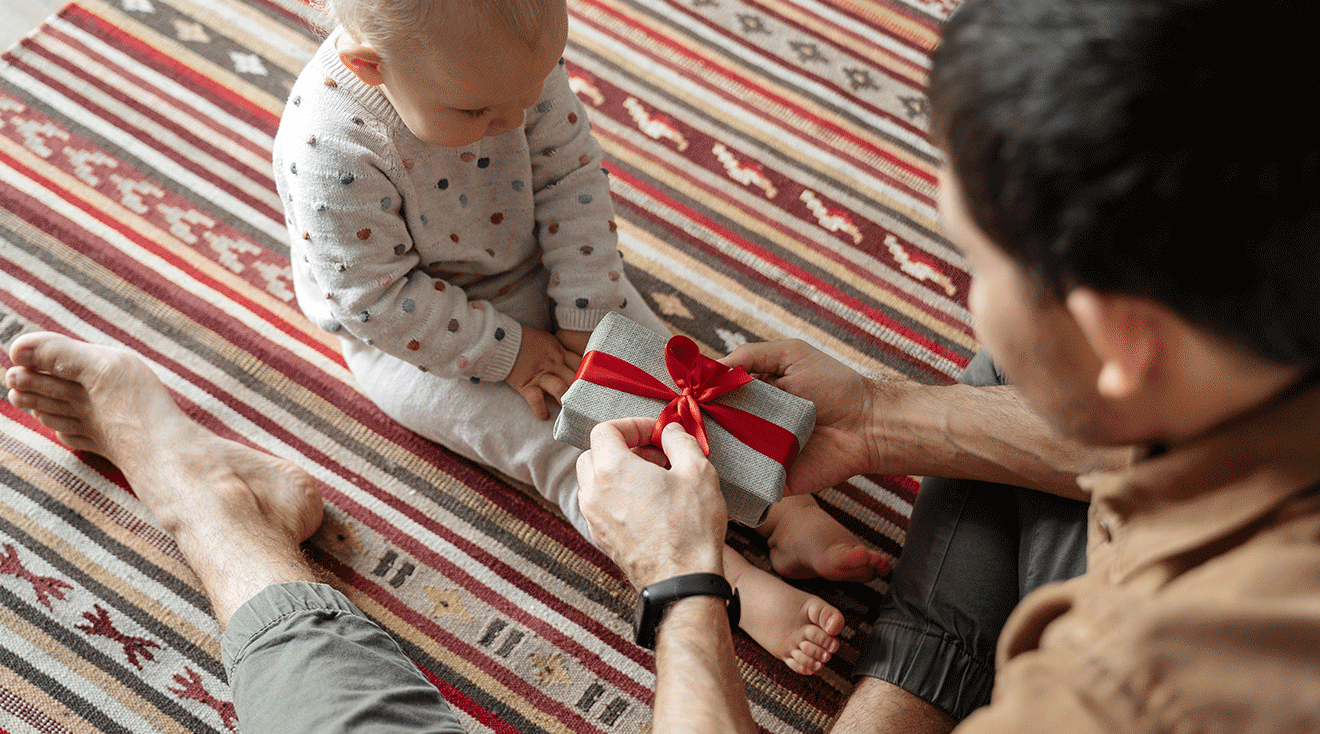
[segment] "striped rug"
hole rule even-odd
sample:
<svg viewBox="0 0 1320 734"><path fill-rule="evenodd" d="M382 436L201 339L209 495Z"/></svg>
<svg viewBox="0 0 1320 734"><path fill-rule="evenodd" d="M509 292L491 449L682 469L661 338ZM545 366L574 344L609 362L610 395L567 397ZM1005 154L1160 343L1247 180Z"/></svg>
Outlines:
<svg viewBox="0 0 1320 734"><path fill-rule="evenodd" d="M500 479L393 425L356 391L331 338L306 322L293 303L282 214L269 171L269 149L289 86L316 46L309 10L296 0L77 0L0 58L0 343L37 328L130 348L146 358L190 415L217 432L298 462L322 482L328 520L308 548L334 584L388 629L442 690L472 732L648 732L654 679L652 657L630 643L632 592L612 564L542 505ZM607 153L629 275L669 324L717 355L747 341L800 336L865 372L947 382L975 350L965 307L966 272L938 232L933 198L937 154L925 136L927 55L954 0L571 0L570 69ZM116 470L97 457L71 453L26 415L0 406L0 730L7 732L224 732L237 730L208 605L172 542L140 507ZM736 645L756 720L770 732L824 732L850 687L849 671L882 581L866 585L805 583L848 614L842 653L816 677L797 677L739 633ZM820 496L821 503L870 542L897 554L916 483L907 477L857 478ZM765 566L765 547L754 534L734 529L729 541Z"/></svg>

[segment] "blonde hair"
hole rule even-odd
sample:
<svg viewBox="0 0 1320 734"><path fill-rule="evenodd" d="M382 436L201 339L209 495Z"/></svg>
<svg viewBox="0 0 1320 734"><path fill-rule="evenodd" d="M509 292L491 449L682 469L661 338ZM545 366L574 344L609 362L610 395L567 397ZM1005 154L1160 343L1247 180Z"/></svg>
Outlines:
<svg viewBox="0 0 1320 734"><path fill-rule="evenodd" d="M331 26L341 26L356 39L370 43L383 57L390 52L412 51L421 43L452 45L477 41L493 33L504 33L529 44L535 43L551 19L551 14L563 8L562 0L313 0L313 5L325 15Z"/></svg>

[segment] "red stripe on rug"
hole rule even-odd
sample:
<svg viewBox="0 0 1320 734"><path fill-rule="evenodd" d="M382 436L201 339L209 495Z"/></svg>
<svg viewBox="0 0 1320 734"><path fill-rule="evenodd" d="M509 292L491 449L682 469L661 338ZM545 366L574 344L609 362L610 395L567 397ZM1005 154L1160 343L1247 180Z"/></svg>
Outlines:
<svg viewBox="0 0 1320 734"><path fill-rule="evenodd" d="M792 20L763 4L758 5L749 0L748 5L756 8L762 13L808 37L827 39L831 33L846 36L859 42L873 52L881 52L910 66L920 69L910 61L887 50L818 15L812 15L826 27L828 34L806 27L796 21ZM914 132L925 132L877 108L826 79L810 72L803 67L786 63L778 57L762 54L763 58L770 60L795 74L808 78L845 96L853 97L852 101L854 106L903 124ZM694 20L745 48L760 53L759 48L748 43L724 27L709 22L707 18L689 7L675 5L676 9L680 10ZM912 89L914 93L920 94L925 87L920 81L868 60L862 60L878 71Z"/></svg>
<svg viewBox="0 0 1320 734"><path fill-rule="evenodd" d="M800 106L788 102L768 89L738 76L730 70L692 52L690 47L657 33L653 29L647 38L665 46L677 56L685 57L691 67L715 71L735 82L788 109L794 110L803 117L858 147L921 179L934 184L937 177L932 173L912 166L901 159L897 159L868 139L851 134L843 127L802 110ZM784 138L795 138L811 145L820 143L818 138L805 136L794 126L782 126L783 121L769 114L760 107L748 107L744 100L709 83L705 77L696 74L686 68L673 72L693 84L707 89L727 102L729 106L744 108L751 116L774 123L784 131ZM934 204L933 196L925 195L854 157L842 155L835 149L834 155L870 172L877 177L921 200ZM611 29L598 23L593 23L591 17L581 17L582 22L589 23L600 32L628 45L635 45L632 39L615 34ZM625 25L628 20L595 0L581 0ZM639 47L635 49L637 55L648 57L657 68L668 66L668 62ZM894 116L874 108L872 114L888 118ZM906 122L894 117L896 121L909 128Z"/></svg>
<svg viewBox="0 0 1320 734"><path fill-rule="evenodd" d="M193 276L205 286L213 289L234 303L241 304L255 316L290 338L330 359L343 362L339 352L307 337L284 319L277 316L261 305L244 298L227 285L194 268L180 256L158 245L109 213L77 198L73 194L9 156L0 153L0 163L5 163L44 190L56 195L97 222L116 232L134 244L164 259L171 265ZM86 231L84 227L56 213L22 191L11 189L6 198L6 206L20 218L43 223L45 231L51 232L53 216L66 223L65 232ZM154 269L127 256L108 264L105 257L95 257L98 246L105 243L93 235L90 239L62 238L63 242L109 268L113 265L116 272L128 271L128 281L142 284L154 282L146 275L156 273ZM198 306L190 313L205 314L208 320L214 321L219 313L212 304L203 301L189 291L170 294L181 299L194 299ZM247 326L235 326L232 331L247 331Z"/></svg>
<svg viewBox="0 0 1320 734"><path fill-rule="evenodd" d="M848 481L834 487L834 489L854 503L877 516L892 523L900 528L906 528L907 516L883 503L868 491ZM881 484L880 489L902 499L902 495Z"/></svg>
<svg viewBox="0 0 1320 734"><path fill-rule="evenodd" d="M261 159L269 159L269 147L244 137L231 128L206 115L199 115L195 109L185 105L169 91L164 90L136 72L94 51L80 41L50 26L44 35L63 42L116 73L122 78L155 95L201 127L247 150ZM198 140L198 129L190 127L182 128L176 123L130 97L117 87L77 66L78 62L69 58L64 68L77 72L79 76L112 94L117 100L137 109L152 111L152 120L185 132ZM55 49L49 49L44 44L31 46L30 50L41 55L62 58ZM212 155L221 159L230 156L222 149L211 144ZM249 167L231 159L233 167ZM258 173L270 173L267 166Z"/></svg>
<svg viewBox="0 0 1320 734"><path fill-rule="evenodd" d="M743 251L756 255L757 259L770 263L830 297L844 306L939 356L957 363L961 356L933 342L916 332L891 320L884 312L843 293L819 278L803 271L751 242L738 237L715 222L687 209L641 180L633 177L627 171L615 170L612 175L654 200L683 213L684 221L693 221L729 242L738 243ZM635 203L621 198L622 202L642 218L650 220L657 226L664 227L707 255L709 259L719 261L772 290L783 293L789 302L797 301L803 308L809 308L824 319L867 339L877 339L858 325L818 303L794 298L796 291L790 291L747 264L729 256L673 223L654 218L640 202ZM879 343L889 349L895 349L895 356L905 357L932 374L947 379L946 375L932 365L898 352L897 348L884 342Z"/></svg>
<svg viewBox="0 0 1320 734"><path fill-rule="evenodd" d="M138 134L136 140L180 168L188 171L264 216L283 225L285 212L274 208L224 178L214 176L207 167L148 135ZM117 129L128 131L137 129L137 126L102 107L55 78L48 75L39 67L18 59L10 59L11 67L22 70L40 83L79 106L85 113L99 118ZM196 144L200 142L195 136L156 114L125 98L123 94L100 87L105 92L128 104L140 113L185 139L190 139ZM69 69L62 59L55 64L92 83L95 79L80 70ZM209 148L222 158L229 158L208 144L202 143L198 147Z"/></svg>
<svg viewBox="0 0 1320 734"><path fill-rule="evenodd" d="M961 0L906 0L902 2L885 3L885 7L890 9L896 14L904 17L922 26L937 35L942 28L943 18L947 18L947 12L957 5ZM928 6L937 6L946 12L942 18L933 11L920 11L915 6L916 2ZM840 8L841 11L859 19L863 22L867 22L866 18L852 10L853 5L847 5ZM934 48L917 45L909 40L909 45L918 50L928 53Z"/></svg>
<svg viewBox="0 0 1320 734"><path fill-rule="evenodd" d="M895 31L892 22L886 23L886 13L877 13L873 15L865 15L857 10L857 5L841 2L830 6L837 12L863 25L885 31L888 36L908 47L924 55L930 53L931 47L917 43L911 38ZM905 18L930 31L932 36L937 38L942 25L941 21L929 15L924 14L901 2L886 3L884 7L890 14ZM933 0L937 3L946 3L955 2L960 0ZM916 0L930 5L932 0ZM876 4L866 3L868 7L875 8Z"/></svg>
<svg viewBox="0 0 1320 734"><path fill-rule="evenodd" d="M439 690L446 702L465 712L479 723L499 734L518 734L517 730L463 694L456 688L415 661L413 663L428 681Z"/></svg>
<svg viewBox="0 0 1320 734"><path fill-rule="evenodd" d="M143 40L75 3L71 3L60 11L60 17L88 32L104 39L107 44L117 47L159 73L176 80L220 106L273 137L278 126L279 116L260 106L244 95L220 84L197 70L181 64L179 59L159 51Z"/></svg>
<svg viewBox="0 0 1320 734"><path fill-rule="evenodd" d="M776 218L761 218L761 225L769 227L794 242L803 245L817 255L843 266L853 275L921 311L932 318L970 336L971 330L967 323L955 317L946 310L927 302L880 277L878 273L870 269L858 268L855 262L846 258L841 249L831 249L812 239L801 239L791 227ZM724 200L723 195L715 191L708 181L695 177L659 158L649 156L645 150L635 145L625 138L617 137L597 127L595 134L618 148L630 150L641 156L647 156L652 167L664 169L676 179L685 181L690 188L704 191L715 200ZM930 265L961 280L965 280L964 271L959 267L923 251L920 257L930 261ZM777 175L780 197L796 202L801 200L791 194L809 190L793 181ZM870 220L851 210L845 210L849 214L855 214L862 227L879 232L867 234L875 240L894 235ZM785 214L814 228L820 228L817 224L789 210L777 201L766 202ZM880 253L880 247L864 248L856 245L854 249L867 253L879 263L894 258ZM723 179L727 178L723 168L708 166L703 170ZM915 287L937 292L934 284L910 279ZM901 278L909 278L897 268L892 268ZM693 140L697 139L702 134L694 133ZM837 239L844 248L847 243ZM913 243L906 242L907 246L914 247ZM687 163L698 163L689 159Z"/></svg>
<svg viewBox="0 0 1320 734"><path fill-rule="evenodd" d="M754 6L790 25L798 29L806 35L827 40L834 35L847 37L858 44L883 55L924 76L927 71L927 67L883 46L840 23L830 20L825 16L812 10L807 4L794 4L798 11L816 20L819 26L828 29L828 33L816 31L783 18L779 12L771 9L768 3L755 0L745 0L749 6ZM840 6L834 6L833 9L840 15L853 21L860 25L883 34L895 42L924 56L929 54L930 50L913 42L910 38L893 32L891 28L878 24L874 18L862 18ZM925 83L914 80L910 81L916 93L924 93ZM933 31L938 27L931 25Z"/></svg>

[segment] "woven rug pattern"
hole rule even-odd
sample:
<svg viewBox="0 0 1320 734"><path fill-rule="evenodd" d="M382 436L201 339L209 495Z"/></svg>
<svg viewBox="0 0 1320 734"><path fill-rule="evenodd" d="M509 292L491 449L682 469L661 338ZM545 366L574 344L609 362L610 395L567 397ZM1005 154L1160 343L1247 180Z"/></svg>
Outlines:
<svg viewBox="0 0 1320 734"><path fill-rule="evenodd" d="M270 174L270 147L289 86L318 43L311 11L294 0L77 0L0 58L0 344L37 329L130 348L147 359L189 415L216 432L300 463L322 484L328 514L308 551L332 583L388 629L444 693L471 732L648 732L654 679L652 657L629 640L633 593L611 563L542 504L493 475L394 425L357 392L332 337L308 324L293 301L283 216ZM933 195L938 154L925 135L927 56L953 0L570 0L569 69L607 155L628 275L671 326L717 356L746 341L800 336L864 372L948 382L975 350L965 304L966 270L938 232ZM71 452L36 422L7 404L0 406L0 730L7 732L224 732L237 730L208 604L168 535L141 508L117 471L98 457ZM766 732L823 732L849 689L849 671L882 581L866 584L802 583L847 613L842 652L816 677L797 677L740 633L735 642L755 717ZM860 477L820 495L822 504L869 542L897 554L916 485L909 477ZM765 567L765 546L753 532L734 529L729 541Z"/></svg>

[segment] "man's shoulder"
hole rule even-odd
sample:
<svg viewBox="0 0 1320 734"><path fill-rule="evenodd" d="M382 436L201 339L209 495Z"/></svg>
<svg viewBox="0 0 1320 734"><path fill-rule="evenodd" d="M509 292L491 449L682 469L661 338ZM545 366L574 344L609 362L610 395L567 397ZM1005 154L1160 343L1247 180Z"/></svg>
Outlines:
<svg viewBox="0 0 1320 734"><path fill-rule="evenodd" d="M1035 629L1040 644L1003 659L996 677L995 703L971 730L1013 730L1004 720L1054 721L1058 730L1155 728L1185 721L1189 731L1285 731L1320 708L1320 667L1314 664L1320 636L1320 516L1311 508L1295 509L1286 517L1239 531L1250 538L1223 538L1224 548L1165 562L1116 587L1105 581L1106 572L1093 569L1088 575L1037 591L1015 613L1015 632L1000 644L1021 643ZM1053 701L1049 706L1036 706L1041 699Z"/></svg>

